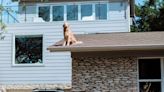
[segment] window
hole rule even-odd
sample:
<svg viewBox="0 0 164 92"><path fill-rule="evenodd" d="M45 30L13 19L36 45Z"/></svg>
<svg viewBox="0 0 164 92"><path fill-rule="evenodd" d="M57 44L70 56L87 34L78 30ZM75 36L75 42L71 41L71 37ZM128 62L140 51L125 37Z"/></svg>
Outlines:
<svg viewBox="0 0 164 92"><path fill-rule="evenodd" d="M64 19L64 6L53 6L53 21L63 21Z"/></svg>
<svg viewBox="0 0 164 92"><path fill-rule="evenodd" d="M39 17L41 17L44 21L49 22L50 20L50 6L43 6L39 7Z"/></svg>
<svg viewBox="0 0 164 92"><path fill-rule="evenodd" d="M15 60L14 64L18 64L16 65L23 64L43 64L43 57L42 59L43 55L42 51L43 49L43 37L40 35L17 35L19 36L15 36Z"/></svg>
<svg viewBox="0 0 164 92"><path fill-rule="evenodd" d="M78 20L78 5L67 5L67 20Z"/></svg>
<svg viewBox="0 0 164 92"><path fill-rule="evenodd" d="M36 21L34 17L34 21L39 22L45 21L49 22L56 21L82 21L80 20L84 21L97 20L107 20L108 16L108 2L102 1L104 2L92 2L94 3L88 2L76 2L73 4L69 3L65 3L68 5L58 4L55 5L51 4L46 4L46 7L45 5L41 6L40 5L38 9L39 17L41 18L36 18ZM40 19L42 18L43 20Z"/></svg>
<svg viewBox="0 0 164 92"><path fill-rule="evenodd" d="M107 19L107 4L96 4L95 7L96 16L96 20L102 20Z"/></svg>
<svg viewBox="0 0 164 92"><path fill-rule="evenodd" d="M160 59L139 59L138 63L139 65L139 69L138 67L139 71L139 84L140 92L146 92L146 90L148 90L147 92L161 92L161 63Z"/></svg>
<svg viewBox="0 0 164 92"><path fill-rule="evenodd" d="M150 90L146 92L163 92L161 90L161 82L141 82L139 83L140 87L140 92L145 92L147 91L145 90Z"/></svg>
<svg viewBox="0 0 164 92"><path fill-rule="evenodd" d="M94 20L94 18L92 8L92 4L88 4L86 5L81 5L81 20Z"/></svg>

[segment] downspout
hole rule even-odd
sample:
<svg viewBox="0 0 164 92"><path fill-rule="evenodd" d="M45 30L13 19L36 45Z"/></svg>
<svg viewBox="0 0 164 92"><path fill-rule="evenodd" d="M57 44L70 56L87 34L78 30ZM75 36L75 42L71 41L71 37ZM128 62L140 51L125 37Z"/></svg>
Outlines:
<svg viewBox="0 0 164 92"><path fill-rule="evenodd" d="M128 0L128 1L130 5L130 16L132 24L133 25L137 28L138 28L138 26L136 22L135 15L135 0Z"/></svg>
<svg viewBox="0 0 164 92"><path fill-rule="evenodd" d="M130 6L130 17L134 17L135 15L135 0L129 0Z"/></svg>
<svg viewBox="0 0 164 92"><path fill-rule="evenodd" d="M138 27L138 25L137 25L135 17L136 17L135 14L135 0L129 0L130 6L130 16L132 20L132 25L134 25L137 29Z"/></svg>

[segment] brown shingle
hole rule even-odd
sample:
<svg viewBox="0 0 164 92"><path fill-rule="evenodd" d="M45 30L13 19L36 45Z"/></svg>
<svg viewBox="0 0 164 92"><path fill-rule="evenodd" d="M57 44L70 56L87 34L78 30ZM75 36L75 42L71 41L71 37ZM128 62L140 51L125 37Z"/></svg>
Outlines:
<svg viewBox="0 0 164 92"><path fill-rule="evenodd" d="M150 49L164 49L164 32L142 32L132 33L128 32L130 33L116 33L98 34L90 34L76 35L76 37L78 40L83 42L82 44L78 44L69 46L61 46L61 45L63 42L63 40L62 40L58 42L54 45L49 47L48 50L53 51L63 51L67 50L75 52L82 51L94 51L109 50L107 51L114 50L132 50L143 49L141 50Z"/></svg>

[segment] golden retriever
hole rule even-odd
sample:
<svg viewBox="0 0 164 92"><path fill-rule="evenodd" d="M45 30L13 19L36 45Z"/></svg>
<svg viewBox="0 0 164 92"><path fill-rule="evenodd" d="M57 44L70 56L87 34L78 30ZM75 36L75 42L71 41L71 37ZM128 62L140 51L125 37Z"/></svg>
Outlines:
<svg viewBox="0 0 164 92"><path fill-rule="evenodd" d="M63 25L63 31L64 35L63 33L64 37L64 41L63 46L70 46L70 45L82 43L81 41L77 41L77 40L74 35L72 31L71 32L70 27L68 23L66 21Z"/></svg>

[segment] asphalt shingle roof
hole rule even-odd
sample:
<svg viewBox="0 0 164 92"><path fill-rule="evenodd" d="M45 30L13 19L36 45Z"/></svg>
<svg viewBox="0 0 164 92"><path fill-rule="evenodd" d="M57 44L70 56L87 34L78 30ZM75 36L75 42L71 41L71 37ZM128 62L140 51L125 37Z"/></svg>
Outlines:
<svg viewBox="0 0 164 92"><path fill-rule="evenodd" d="M49 47L48 46L48 50L53 51L70 51L74 52L85 51L106 51L125 50L143 50L160 49L164 49L164 32L138 32L132 33L128 32L130 33L115 33L93 34L89 34L75 35L78 40L83 42L82 44L78 44L69 46L62 46L63 40L60 41Z"/></svg>

